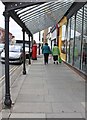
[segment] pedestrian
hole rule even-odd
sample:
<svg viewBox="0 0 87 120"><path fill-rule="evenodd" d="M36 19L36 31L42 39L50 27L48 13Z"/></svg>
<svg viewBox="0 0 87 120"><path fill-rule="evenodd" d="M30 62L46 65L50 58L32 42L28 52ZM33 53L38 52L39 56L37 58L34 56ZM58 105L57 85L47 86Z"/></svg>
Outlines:
<svg viewBox="0 0 87 120"><path fill-rule="evenodd" d="M42 48L42 52L44 55L44 63L45 65L48 64L48 58L50 53L51 55L51 50L49 46L48 47L48 43L45 43L45 46L44 44Z"/></svg>
<svg viewBox="0 0 87 120"><path fill-rule="evenodd" d="M57 45L55 43L52 50L52 52L54 63L55 65L55 61L58 65L58 56L60 56L60 51Z"/></svg>

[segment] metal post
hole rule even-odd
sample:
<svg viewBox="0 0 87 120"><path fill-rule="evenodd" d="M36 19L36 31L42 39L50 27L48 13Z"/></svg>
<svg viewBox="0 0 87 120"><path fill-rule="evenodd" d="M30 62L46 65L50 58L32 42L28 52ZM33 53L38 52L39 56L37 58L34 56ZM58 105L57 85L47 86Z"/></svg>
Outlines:
<svg viewBox="0 0 87 120"><path fill-rule="evenodd" d="M57 45L59 48L59 27L57 27Z"/></svg>
<svg viewBox="0 0 87 120"><path fill-rule="evenodd" d="M23 73L25 76L26 72L25 61L25 30L23 28L22 32L23 30Z"/></svg>
<svg viewBox="0 0 87 120"><path fill-rule="evenodd" d="M29 64L31 64L30 55L30 46L31 48L30 39L30 33L29 35Z"/></svg>
<svg viewBox="0 0 87 120"><path fill-rule="evenodd" d="M76 30L76 15L78 14L75 14L75 18L74 27L74 37L73 50L73 59L72 64L74 67L74 63L75 55L74 57L75 49L75 42Z"/></svg>
<svg viewBox="0 0 87 120"><path fill-rule="evenodd" d="M69 62L68 60L69 64L71 62L70 55L71 54L70 51L71 46L70 48L71 44L70 46L71 38L71 17L70 20L70 27L69 38Z"/></svg>
<svg viewBox="0 0 87 120"><path fill-rule="evenodd" d="M66 30L66 34L65 32L66 38L66 62L67 60L67 45L68 33L68 22L67 20Z"/></svg>
<svg viewBox="0 0 87 120"><path fill-rule="evenodd" d="M52 39L51 41L51 50L52 48Z"/></svg>
<svg viewBox="0 0 87 120"><path fill-rule="evenodd" d="M82 51L83 39L83 35L84 23L84 7L83 5L83 9L82 18L82 28L81 41L81 45L80 58L80 70L82 67Z"/></svg>
<svg viewBox="0 0 87 120"><path fill-rule="evenodd" d="M32 43L32 47L33 45L33 34L31 37L32 41L31 39Z"/></svg>
<svg viewBox="0 0 87 120"><path fill-rule="evenodd" d="M5 17L5 99L4 103L6 107L10 108L12 103L10 93L10 86L9 73L9 13L5 11L4 13Z"/></svg>
<svg viewBox="0 0 87 120"><path fill-rule="evenodd" d="M40 54L40 31L39 33L39 56Z"/></svg>

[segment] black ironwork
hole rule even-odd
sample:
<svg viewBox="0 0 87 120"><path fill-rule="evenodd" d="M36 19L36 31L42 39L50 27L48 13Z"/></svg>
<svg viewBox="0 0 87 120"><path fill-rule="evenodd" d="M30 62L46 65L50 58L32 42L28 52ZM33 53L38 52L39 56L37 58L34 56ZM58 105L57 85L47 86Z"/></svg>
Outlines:
<svg viewBox="0 0 87 120"><path fill-rule="evenodd" d="M9 17L10 17L8 12L6 11L4 12L5 20L5 98L4 102L5 106L10 108L12 103L10 93L10 84L9 71Z"/></svg>
<svg viewBox="0 0 87 120"><path fill-rule="evenodd" d="M25 60L25 31L26 30L22 29L23 33L23 72L24 76L26 73Z"/></svg>
<svg viewBox="0 0 87 120"><path fill-rule="evenodd" d="M84 7L83 5L83 9L82 18L82 29L81 40L81 44L80 57L80 68L81 70L82 62L82 52L83 40L83 35L84 23Z"/></svg>
<svg viewBox="0 0 87 120"><path fill-rule="evenodd" d="M31 37L31 41L32 45L30 46L33 46L33 34Z"/></svg>
<svg viewBox="0 0 87 120"><path fill-rule="evenodd" d="M3 2L6 6L7 7L7 11L10 11L23 8L35 5L40 4L46 3L44 2Z"/></svg>
<svg viewBox="0 0 87 120"><path fill-rule="evenodd" d="M39 56L40 54L40 31L39 33Z"/></svg>
<svg viewBox="0 0 87 120"><path fill-rule="evenodd" d="M31 64L31 60L30 57L31 53L30 46L31 48L30 39L30 34L28 35L29 37L29 64Z"/></svg>
<svg viewBox="0 0 87 120"><path fill-rule="evenodd" d="M81 2L74 2L71 6L67 11L65 15L65 17L66 15L68 19L74 15L82 6L83 8L83 5L87 2L85 1Z"/></svg>
<svg viewBox="0 0 87 120"><path fill-rule="evenodd" d="M17 14L13 11L11 11L9 12L11 17L17 22L19 26L25 30L26 32L31 34L32 36L32 34L22 21L20 19Z"/></svg>
<svg viewBox="0 0 87 120"><path fill-rule="evenodd" d="M51 50L52 48L52 39L51 41Z"/></svg>

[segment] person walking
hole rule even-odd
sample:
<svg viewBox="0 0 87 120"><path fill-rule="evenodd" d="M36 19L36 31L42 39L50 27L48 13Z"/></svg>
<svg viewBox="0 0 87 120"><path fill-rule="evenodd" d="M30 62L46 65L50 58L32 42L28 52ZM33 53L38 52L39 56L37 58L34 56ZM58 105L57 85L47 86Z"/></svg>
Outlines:
<svg viewBox="0 0 87 120"><path fill-rule="evenodd" d="M54 63L55 65L55 61L58 65L58 56L60 56L60 51L57 45L55 43L54 46L52 50L52 52Z"/></svg>
<svg viewBox="0 0 87 120"><path fill-rule="evenodd" d="M44 43L46 44L42 47L42 54L44 54L44 63L45 65L48 64L48 58L50 53L51 55L51 50L49 46L48 47L48 43Z"/></svg>

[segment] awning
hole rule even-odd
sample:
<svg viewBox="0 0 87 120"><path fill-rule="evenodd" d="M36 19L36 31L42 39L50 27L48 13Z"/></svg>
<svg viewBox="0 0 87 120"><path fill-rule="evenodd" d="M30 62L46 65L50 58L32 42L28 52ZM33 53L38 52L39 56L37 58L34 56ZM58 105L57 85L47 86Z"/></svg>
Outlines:
<svg viewBox="0 0 87 120"><path fill-rule="evenodd" d="M77 32L82 33L82 18L84 17L83 21L84 23L83 24L84 30L83 28L83 33L84 35L87 34L86 31L87 33L87 16L86 11L87 13L87 5L85 5L84 8L84 16L81 15L83 15L83 7L77 12L76 19L76 31L79 31ZM76 16L73 16L71 20L72 22L71 27L73 31L74 29L74 27L73 27L75 19L73 18Z"/></svg>
<svg viewBox="0 0 87 120"><path fill-rule="evenodd" d="M28 0L28 4L26 0L25 0L23 4L23 1L23 0L22 1L22 2L19 2L15 0L12 2L9 1L11 0L6 1L8 0L2 0L2 2L6 2L3 4L7 4L9 6L8 9L10 12L12 17L15 16L15 20L20 24L20 22L33 34L34 34L49 27L54 25L58 23L62 18L73 3L75 1L73 0L56 0L52 1L48 0L34 0L30 1ZM23 7L18 7L18 5L22 6ZM9 2L9 5L6 3ZM25 5L25 6L22 5L26 4ZM39 2L36 2L37 1ZM31 3L33 4L30 4Z"/></svg>

